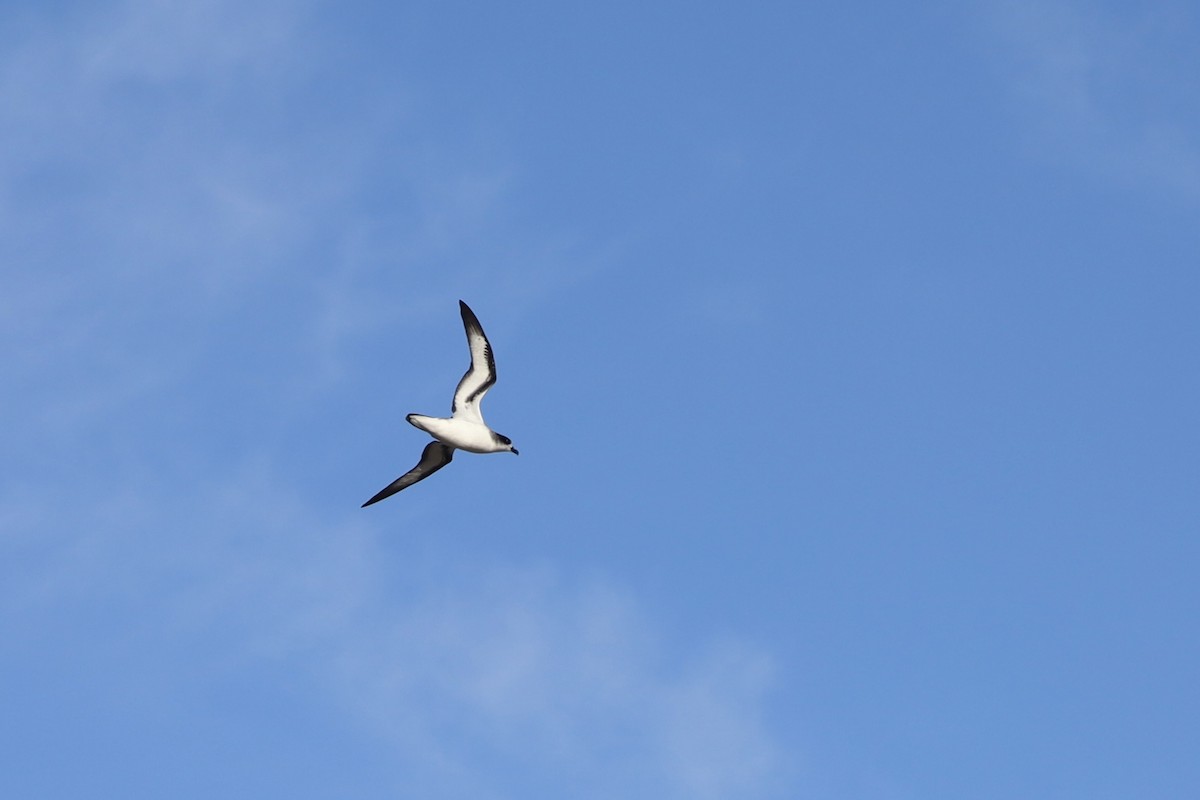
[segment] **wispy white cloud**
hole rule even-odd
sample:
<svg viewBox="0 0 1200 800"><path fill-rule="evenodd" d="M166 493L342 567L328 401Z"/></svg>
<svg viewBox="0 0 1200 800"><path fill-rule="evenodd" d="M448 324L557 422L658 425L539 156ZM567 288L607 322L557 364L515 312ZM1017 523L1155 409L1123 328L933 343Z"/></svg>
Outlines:
<svg viewBox="0 0 1200 800"><path fill-rule="evenodd" d="M546 564L483 563L438 556L416 563L361 520L323 519L262 467L247 467L223 481L172 498L133 491L46 517L20 513L12 498L0 505L0 513L34 527L36 537L0 540L5 553L0 623L54 629L86 615L89 627L74 637L81 654L108 649L134 632L158 653L198 653L181 673L143 689L123 684L122 692L176 692L221 672L263 669L304 679L326 695L316 702L338 705L350 723L376 736L405 768L409 790L490 791L493 797L527 797L530 786L578 797L720 798L778 796L784 785L785 758L764 719L775 666L765 652L731 639L694 643L671 641L635 597L604 578L582 578Z"/></svg>
<svg viewBox="0 0 1200 800"><path fill-rule="evenodd" d="M95 8L83 23L96 30L81 53L87 72L106 81L125 78L152 83L167 83L192 80L198 75L233 80L250 75L296 69L299 64L279 58L294 42L297 29L316 5L310 1L288 2L269 0L241 3L226 0L204 0L182 7L167 0L126 0L111 6Z"/></svg>
<svg viewBox="0 0 1200 800"><path fill-rule="evenodd" d="M477 747L504 755L536 773L576 776L577 796L762 797L775 787L781 768L779 749L763 724L764 700L772 678L770 661L762 654L735 643L714 644L708 652L668 659L661 638L632 598L603 584L576 585L548 569L491 568L456 576L446 589L426 597L382 630L371 653L354 652L345 662L345 686L355 687L355 703L405 740L423 737L442 720L455 719L473 742L472 748L443 754L456 771L465 769Z"/></svg>
<svg viewBox="0 0 1200 800"><path fill-rule="evenodd" d="M993 3L990 23L1002 46L998 51L1000 68L1015 97L1024 104L1033 138L1058 159L1103 177L1175 191L1194 200L1200 196L1200 121L1194 101L1200 86L1193 42L1200 22L1186 4L1170 4L1120 10L1094 3L1013 1Z"/></svg>
<svg viewBox="0 0 1200 800"><path fill-rule="evenodd" d="M170 3L129 2L79 7L52 20L32 18L25 35L0 50L0 249L9 270L0 311L0 347L33 386L56 378L69 386L75 404L158 380L169 366L192 357L209 324L245 287L279 275L310 240L305 222L344 184L345 163L326 157L315 170L292 169L288 162L314 147L306 138L255 130L265 119L248 100L294 81L285 68L303 53L303 43L289 37L302 6L201 2L182 12Z"/></svg>

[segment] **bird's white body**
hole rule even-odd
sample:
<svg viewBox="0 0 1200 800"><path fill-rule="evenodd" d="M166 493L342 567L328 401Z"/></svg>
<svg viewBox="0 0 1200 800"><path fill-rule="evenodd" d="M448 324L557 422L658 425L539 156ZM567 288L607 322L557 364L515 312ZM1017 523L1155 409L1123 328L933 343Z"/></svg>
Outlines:
<svg viewBox="0 0 1200 800"><path fill-rule="evenodd" d="M510 444L505 444L496 440L493 432L486 424L458 418L439 418L416 414L408 414L406 420L416 427L428 433L440 441L452 447L474 453L482 454L508 451L512 449Z"/></svg>

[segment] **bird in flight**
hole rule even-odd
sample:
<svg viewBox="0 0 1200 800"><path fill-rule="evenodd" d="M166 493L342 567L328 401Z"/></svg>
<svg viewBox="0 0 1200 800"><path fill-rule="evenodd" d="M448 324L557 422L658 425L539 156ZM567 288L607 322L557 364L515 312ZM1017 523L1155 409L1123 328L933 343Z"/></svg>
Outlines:
<svg viewBox="0 0 1200 800"><path fill-rule="evenodd" d="M417 465L366 501L362 507L376 503L422 480L451 462L455 448L475 453L518 452L509 438L491 430L482 419L480 405L486 393L496 381L496 369L492 349L477 317L461 299L459 303L471 357L470 367L459 382L454 394L451 418L439 418L409 413L406 418L409 423L433 436L435 440L426 445Z"/></svg>

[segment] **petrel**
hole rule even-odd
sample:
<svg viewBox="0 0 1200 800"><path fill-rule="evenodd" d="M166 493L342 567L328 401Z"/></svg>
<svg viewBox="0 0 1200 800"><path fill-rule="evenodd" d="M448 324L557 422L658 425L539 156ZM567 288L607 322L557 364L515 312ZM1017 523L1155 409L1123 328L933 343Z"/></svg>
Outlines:
<svg viewBox="0 0 1200 800"><path fill-rule="evenodd" d="M363 504L363 508L382 500L422 480L451 462L455 448L475 453L518 452L509 438L491 430L483 420L480 409L482 399L497 379L495 363L492 349L477 317L464 301L459 300L460 309L471 357L471 364L457 385L452 402L452 417L438 418L409 413L406 418L409 423L433 436L435 440L426 445L416 466L384 488Z"/></svg>

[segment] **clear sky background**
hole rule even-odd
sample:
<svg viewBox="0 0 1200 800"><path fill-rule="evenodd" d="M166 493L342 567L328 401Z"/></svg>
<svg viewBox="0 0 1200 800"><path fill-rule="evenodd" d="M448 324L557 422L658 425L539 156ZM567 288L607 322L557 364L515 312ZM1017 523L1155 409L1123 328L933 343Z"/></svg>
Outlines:
<svg viewBox="0 0 1200 800"><path fill-rule="evenodd" d="M1200 796L1200 468L1200 332L1200 12L1194 2L624 2L17 2L2 4L0 54L0 796L16 798L820 799L1179 798ZM369 510L359 504L415 463L427 437L404 422L404 413L444 414L467 359L458 299L476 310L495 346L500 378L483 411L523 455L461 456L438 475Z"/></svg>

